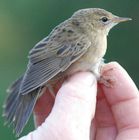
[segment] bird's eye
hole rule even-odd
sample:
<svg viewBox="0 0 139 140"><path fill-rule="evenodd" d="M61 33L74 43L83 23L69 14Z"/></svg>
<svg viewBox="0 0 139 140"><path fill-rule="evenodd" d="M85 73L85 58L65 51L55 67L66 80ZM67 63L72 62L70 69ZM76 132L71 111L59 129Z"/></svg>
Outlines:
<svg viewBox="0 0 139 140"><path fill-rule="evenodd" d="M108 18L106 17L102 17L101 19L103 22L107 22L108 20Z"/></svg>

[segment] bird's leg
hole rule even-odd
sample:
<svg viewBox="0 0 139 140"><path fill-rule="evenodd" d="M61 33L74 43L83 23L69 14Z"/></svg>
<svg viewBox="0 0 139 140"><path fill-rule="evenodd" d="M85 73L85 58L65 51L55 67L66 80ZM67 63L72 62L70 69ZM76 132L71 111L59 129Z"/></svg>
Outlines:
<svg viewBox="0 0 139 140"><path fill-rule="evenodd" d="M91 69L91 71L95 76L97 79L98 81L100 79L101 75L101 70L104 64L104 59L102 58L94 65L93 66Z"/></svg>
<svg viewBox="0 0 139 140"><path fill-rule="evenodd" d="M51 96L55 99L56 95L54 91L54 89L52 85L48 84L47 87L49 91Z"/></svg>

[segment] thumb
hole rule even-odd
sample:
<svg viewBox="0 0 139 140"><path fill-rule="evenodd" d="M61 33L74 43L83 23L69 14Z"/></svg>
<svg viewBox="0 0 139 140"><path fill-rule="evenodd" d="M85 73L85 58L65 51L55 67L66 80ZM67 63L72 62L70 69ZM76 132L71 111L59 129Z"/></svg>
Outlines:
<svg viewBox="0 0 139 140"><path fill-rule="evenodd" d="M44 123L33 132L29 135L34 138L36 139L63 140L75 140L79 139L82 140L87 139L89 140L90 126L92 118L93 116L94 118L96 104L96 100L97 84L96 79L91 72L81 72L74 75L65 82L60 89L57 94L54 106L50 114L47 118Z"/></svg>

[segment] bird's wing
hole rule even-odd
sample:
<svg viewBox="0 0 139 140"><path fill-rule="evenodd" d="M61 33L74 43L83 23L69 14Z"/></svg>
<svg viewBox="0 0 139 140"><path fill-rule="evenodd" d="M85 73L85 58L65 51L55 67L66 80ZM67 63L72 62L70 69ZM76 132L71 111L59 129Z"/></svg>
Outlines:
<svg viewBox="0 0 139 140"><path fill-rule="evenodd" d="M29 59L30 59L27 70L22 81L20 92L22 94L27 94L38 87L43 85L49 80L59 73L66 70L69 66L83 55L87 50L90 47L91 43L87 38L83 37L79 38L81 39L70 41L64 41L63 43L59 43L55 42L49 43L49 41L47 41L47 38L42 41L33 48L29 55Z"/></svg>

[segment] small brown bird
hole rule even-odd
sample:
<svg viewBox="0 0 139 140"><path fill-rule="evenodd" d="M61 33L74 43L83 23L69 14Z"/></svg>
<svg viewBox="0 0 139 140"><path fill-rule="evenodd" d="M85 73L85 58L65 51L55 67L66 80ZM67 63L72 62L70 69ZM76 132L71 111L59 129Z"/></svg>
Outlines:
<svg viewBox="0 0 139 140"><path fill-rule="evenodd" d="M83 9L76 12L68 19L59 25L55 27L49 35L37 44L35 46L29 53L29 61L26 72L18 80L14 82L8 90L9 95L6 101L4 109L4 115L6 119L8 124L13 124L17 137L21 133L29 118L33 110L34 106L44 87L48 87L53 94L51 86L51 82L54 81L62 76L67 76L79 71L89 71L93 72L98 79L100 75L100 67L103 62L103 57L105 54L107 47L107 36L110 29L117 24L121 22L131 20L130 18L123 18L116 16L109 12L105 10L97 8L89 8L87 9Z"/></svg>

